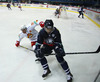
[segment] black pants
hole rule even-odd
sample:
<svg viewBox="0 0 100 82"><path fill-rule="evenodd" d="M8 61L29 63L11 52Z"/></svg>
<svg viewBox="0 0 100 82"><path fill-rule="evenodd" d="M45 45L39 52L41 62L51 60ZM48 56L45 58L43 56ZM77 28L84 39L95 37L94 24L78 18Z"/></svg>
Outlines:
<svg viewBox="0 0 100 82"><path fill-rule="evenodd" d="M45 45L41 48L41 52L43 56L43 54L50 54L52 52L53 48L56 54L55 56L57 60L60 63L61 66L65 70L66 74L69 74L70 73L70 70L68 65L67 63L63 57L65 54L64 50L62 46L57 49L55 48L55 46L53 46L51 47L51 46L47 46L47 45ZM46 57L44 56L40 58L40 62L44 70L49 68ZM61 50L60 48L62 48ZM60 49L60 50L59 49ZM59 51L58 50L59 50ZM60 53L60 54L59 53Z"/></svg>
<svg viewBox="0 0 100 82"><path fill-rule="evenodd" d="M84 18L84 15L82 11L79 11L79 16L78 16L79 18L82 14L82 18Z"/></svg>

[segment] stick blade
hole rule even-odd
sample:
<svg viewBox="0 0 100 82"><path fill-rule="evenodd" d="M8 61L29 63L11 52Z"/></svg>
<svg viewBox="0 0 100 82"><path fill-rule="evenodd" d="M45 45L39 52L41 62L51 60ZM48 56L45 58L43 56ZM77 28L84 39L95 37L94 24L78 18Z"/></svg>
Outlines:
<svg viewBox="0 0 100 82"><path fill-rule="evenodd" d="M96 53L99 53L100 51L100 44L98 48L96 51Z"/></svg>

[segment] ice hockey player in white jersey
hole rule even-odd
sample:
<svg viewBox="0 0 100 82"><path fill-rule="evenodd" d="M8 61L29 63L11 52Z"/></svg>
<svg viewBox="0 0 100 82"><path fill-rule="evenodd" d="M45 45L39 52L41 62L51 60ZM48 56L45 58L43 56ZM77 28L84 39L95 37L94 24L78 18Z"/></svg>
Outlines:
<svg viewBox="0 0 100 82"><path fill-rule="evenodd" d="M16 42L15 45L16 47L20 46L20 44L21 40L25 37L30 39L29 40L31 41L31 46L34 46L37 40L38 31L34 28L38 25L40 25L42 29L44 26L44 22L43 21L39 22L38 21L37 19L36 21L35 21L30 24L26 26L27 25L22 25L21 27L21 31L18 36L19 36L19 38Z"/></svg>

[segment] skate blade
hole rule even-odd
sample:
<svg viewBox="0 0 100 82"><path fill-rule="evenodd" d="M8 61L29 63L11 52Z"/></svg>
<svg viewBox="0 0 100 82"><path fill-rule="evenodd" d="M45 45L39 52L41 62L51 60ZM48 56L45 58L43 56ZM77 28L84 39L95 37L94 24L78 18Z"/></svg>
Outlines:
<svg viewBox="0 0 100 82"><path fill-rule="evenodd" d="M47 74L49 75L45 77L43 77L43 80L45 80L51 76L53 74L49 73L51 74Z"/></svg>
<svg viewBox="0 0 100 82"><path fill-rule="evenodd" d="M40 61L34 61L38 64L40 64Z"/></svg>
<svg viewBox="0 0 100 82"><path fill-rule="evenodd" d="M37 64L40 63L39 59L36 59L35 61Z"/></svg>
<svg viewBox="0 0 100 82"><path fill-rule="evenodd" d="M72 81L66 80L69 82L73 82L73 76L71 80Z"/></svg>

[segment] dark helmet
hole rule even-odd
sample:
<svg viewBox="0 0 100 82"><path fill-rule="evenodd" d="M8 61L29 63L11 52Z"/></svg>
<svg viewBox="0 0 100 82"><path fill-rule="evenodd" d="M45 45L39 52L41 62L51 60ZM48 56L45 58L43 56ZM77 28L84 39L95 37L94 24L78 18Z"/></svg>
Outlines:
<svg viewBox="0 0 100 82"><path fill-rule="evenodd" d="M54 24L52 20L51 19L47 19L44 24L45 27L48 28L53 28Z"/></svg>

